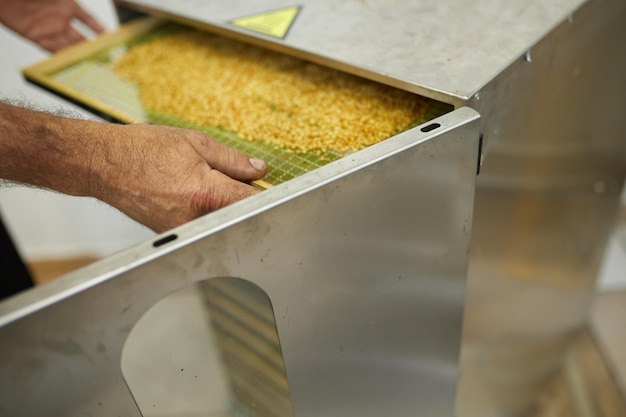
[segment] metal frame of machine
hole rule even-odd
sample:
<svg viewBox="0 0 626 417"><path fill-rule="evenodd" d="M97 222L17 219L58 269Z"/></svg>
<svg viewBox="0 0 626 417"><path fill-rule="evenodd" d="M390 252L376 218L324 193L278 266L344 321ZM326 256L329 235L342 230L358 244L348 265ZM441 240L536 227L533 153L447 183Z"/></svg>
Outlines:
<svg viewBox="0 0 626 417"><path fill-rule="evenodd" d="M465 313L457 414L462 417L509 417L530 412L548 377L558 371L575 335L585 326L587 310L605 245L614 222L626 167L620 111L626 84L626 53L617 40L625 38L626 4L620 0L572 0L519 2L470 0L449 4L445 2L333 1L300 1L298 17L288 36L279 38L232 25L233 19L295 5L281 0L218 2L145 0L120 2L120 17L137 12L157 15L307 59L453 105L458 109L432 122L441 126L426 134L417 128L172 231L171 242L157 247L151 241L0 305L3 367L3 410L30 416L43 413L30 398L47 398L46 415L108 415L114 410L127 415L139 415L117 368L121 346L133 323L157 300L191 282L218 276L244 277L259 285L271 298L276 316L296 416L453 415L462 318ZM485 134L484 163L476 183L476 205L472 208L479 131ZM469 255L467 298L463 292Z"/></svg>
<svg viewBox="0 0 626 417"><path fill-rule="evenodd" d="M335 162L176 229L156 239L106 259L55 282L11 298L1 305L2 411L13 416L141 415L124 381L120 365L123 344L136 321L158 300L192 283L216 277L242 277L259 286L268 294L277 317L277 326L295 414L299 416L359 414L363 416L394 415L451 415L454 405L474 183L478 153L478 115L470 109L460 109L436 119L435 129L425 134L419 127Z"/></svg>

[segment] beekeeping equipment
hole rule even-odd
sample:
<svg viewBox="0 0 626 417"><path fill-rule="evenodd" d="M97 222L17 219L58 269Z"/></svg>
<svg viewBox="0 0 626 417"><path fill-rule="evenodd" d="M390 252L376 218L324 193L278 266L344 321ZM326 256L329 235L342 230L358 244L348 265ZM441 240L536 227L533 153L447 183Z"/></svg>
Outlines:
<svg viewBox="0 0 626 417"><path fill-rule="evenodd" d="M553 374L557 374L574 336L583 329L599 266L615 217L624 174L625 151L619 116L625 85L626 53L617 40L624 38L625 5L619 1L508 2L479 0L455 2L303 1L170 2L149 0L117 3L122 18L141 13L170 20L327 66L450 105L453 110L378 144L307 172L249 199L195 221L68 276L51 285L19 296L2 304L4 379L5 410L26 410L38 416L45 405L48 415L112 414L140 415L118 366L122 348L133 325L157 301L191 283L226 277L249 280L267 294L274 314L293 411L297 416L393 415L452 416L513 416L528 415ZM86 104L116 119L116 110ZM42 72L33 71L30 79L56 89L37 78ZM35 403L26 398L44 398L48 401ZM459 351L462 376L458 380Z"/></svg>

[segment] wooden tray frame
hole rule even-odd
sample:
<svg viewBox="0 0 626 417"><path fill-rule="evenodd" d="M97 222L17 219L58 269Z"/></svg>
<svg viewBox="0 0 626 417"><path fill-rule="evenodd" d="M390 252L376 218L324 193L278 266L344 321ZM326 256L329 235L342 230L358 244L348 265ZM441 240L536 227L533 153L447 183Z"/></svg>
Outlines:
<svg viewBox="0 0 626 417"><path fill-rule="evenodd" d="M143 122L132 117L116 108L77 90L52 78L52 74L76 63L84 60L103 50L124 42L131 40L165 23L163 19L152 17L144 17L123 25L116 31L103 34L91 40L72 46L53 55L48 59L23 69L22 73L27 80L70 101L95 113L107 120L131 124L138 124Z"/></svg>

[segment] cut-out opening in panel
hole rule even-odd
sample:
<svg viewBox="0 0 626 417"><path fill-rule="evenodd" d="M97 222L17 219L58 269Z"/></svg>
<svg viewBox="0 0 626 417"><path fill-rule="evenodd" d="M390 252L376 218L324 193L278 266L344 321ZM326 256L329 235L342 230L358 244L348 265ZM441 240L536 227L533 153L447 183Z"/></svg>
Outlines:
<svg viewBox="0 0 626 417"><path fill-rule="evenodd" d="M433 124L429 124L421 128L420 131L427 133L435 130L442 126L438 123L431 123Z"/></svg>
<svg viewBox="0 0 626 417"><path fill-rule="evenodd" d="M175 234L169 234L157 240L153 243L153 247L159 247L171 242L177 239L178 236Z"/></svg>
<svg viewBox="0 0 626 417"><path fill-rule="evenodd" d="M266 293L257 286L245 280L236 278L214 278L199 282L172 294L155 304L134 326L124 346L121 364L123 376L141 412L144 417L178 416L189 417L203 416L208 417L289 417L294 415L272 305Z"/></svg>

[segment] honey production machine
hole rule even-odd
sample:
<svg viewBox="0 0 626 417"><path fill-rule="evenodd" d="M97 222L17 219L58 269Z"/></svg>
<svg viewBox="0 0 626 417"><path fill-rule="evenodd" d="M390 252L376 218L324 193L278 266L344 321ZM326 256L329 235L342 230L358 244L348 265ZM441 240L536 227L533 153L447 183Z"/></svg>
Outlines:
<svg viewBox="0 0 626 417"><path fill-rule="evenodd" d="M134 0L115 3L123 25L120 30L62 52L23 72L30 81L84 106L107 119L129 123L163 123L195 127L184 120L163 118L141 105L137 95L107 68L140 38L153 36L166 25L182 25L327 67L422 97L430 109L407 130L357 152L300 158L278 149L249 146L241 149L268 160L270 167L265 191L0 303L1 416L336 416L511 417L536 415L555 377L563 373L572 344L583 330L605 246L615 221L626 168L626 142L620 119L626 87L626 50L619 45L626 36L626 4L621 0L560 0L550 1L461 0L457 1L330 0L194 1ZM144 370L135 363L162 347L163 357ZM190 298L201 301L195 315L182 314ZM164 380L151 376L151 367L163 367ZM235 148L227 133L208 131ZM204 324L191 331L185 323L198 319ZM213 355L190 348L207 344ZM179 405L165 405L167 395ZM147 393L150 384L161 388Z"/></svg>

